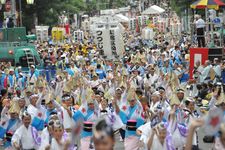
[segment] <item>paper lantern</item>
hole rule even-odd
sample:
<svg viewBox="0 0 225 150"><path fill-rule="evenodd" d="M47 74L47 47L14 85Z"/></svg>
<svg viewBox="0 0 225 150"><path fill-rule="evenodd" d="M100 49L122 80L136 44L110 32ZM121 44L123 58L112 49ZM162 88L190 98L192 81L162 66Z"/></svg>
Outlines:
<svg viewBox="0 0 225 150"><path fill-rule="evenodd" d="M34 4L34 0L27 0L27 4L32 5L30 4Z"/></svg>

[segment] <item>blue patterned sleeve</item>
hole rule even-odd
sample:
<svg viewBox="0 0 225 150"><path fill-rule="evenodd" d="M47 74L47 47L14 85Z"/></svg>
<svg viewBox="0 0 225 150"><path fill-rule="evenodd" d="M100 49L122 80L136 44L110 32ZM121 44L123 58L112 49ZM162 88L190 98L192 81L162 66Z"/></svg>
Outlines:
<svg viewBox="0 0 225 150"><path fill-rule="evenodd" d="M127 118L126 114L122 111L120 111L119 114L119 116L124 124L128 123L127 122Z"/></svg>
<svg viewBox="0 0 225 150"><path fill-rule="evenodd" d="M84 115L80 112L82 111L78 111L74 113L73 118L75 122L80 121L78 120L84 119Z"/></svg>

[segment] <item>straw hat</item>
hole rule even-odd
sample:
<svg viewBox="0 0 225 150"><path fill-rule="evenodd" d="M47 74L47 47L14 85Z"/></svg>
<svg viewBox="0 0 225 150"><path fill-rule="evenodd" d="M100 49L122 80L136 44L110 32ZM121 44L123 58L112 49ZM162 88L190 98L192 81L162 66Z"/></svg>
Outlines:
<svg viewBox="0 0 225 150"><path fill-rule="evenodd" d="M18 101L12 100L14 101L11 101L9 112L10 113L15 113L19 114L20 110L20 108L18 104Z"/></svg>
<svg viewBox="0 0 225 150"><path fill-rule="evenodd" d="M90 88L88 88L85 96L87 103L87 104L92 103L93 103L93 97L92 96L94 95L94 91Z"/></svg>
<svg viewBox="0 0 225 150"><path fill-rule="evenodd" d="M4 71L7 76L9 73L9 69L5 69Z"/></svg>
<svg viewBox="0 0 225 150"><path fill-rule="evenodd" d="M221 93L216 103L216 105L222 105L220 104L225 103L225 97L224 93Z"/></svg>
<svg viewBox="0 0 225 150"><path fill-rule="evenodd" d="M105 98L109 100L111 100L113 97L109 92L108 90L106 93L105 91L104 98Z"/></svg>
<svg viewBox="0 0 225 150"><path fill-rule="evenodd" d="M127 95L127 101L135 99L136 100L139 98L137 97L135 88L130 88Z"/></svg>
<svg viewBox="0 0 225 150"><path fill-rule="evenodd" d="M10 100L8 99L3 99L2 104L3 108L4 107L8 105L10 105Z"/></svg>
<svg viewBox="0 0 225 150"><path fill-rule="evenodd" d="M179 100L176 93L174 91L173 94L172 93L170 104L171 106L176 105L180 105L180 101Z"/></svg>

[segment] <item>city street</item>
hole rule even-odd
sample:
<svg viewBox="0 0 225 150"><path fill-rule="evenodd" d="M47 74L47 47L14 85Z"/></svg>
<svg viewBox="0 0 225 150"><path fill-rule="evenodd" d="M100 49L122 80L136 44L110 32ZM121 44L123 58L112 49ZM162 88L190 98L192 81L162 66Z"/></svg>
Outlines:
<svg viewBox="0 0 225 150"><path fill-rule="evenodd" d="M94 147L97 150L137 150L147 150L146 145L148 128L152 127L148 145L150 150L175 150L184 148L188 150L195 149L196 142L201 150L225 150L225 144L225 43L225 0L0 0L0 140L7 150L72 150L77 143L80 150L88 150ZM206 134L217 135L215 143L204 143L203 138ZM118 131L127 136L125 141L120 141L120 133L113 136ZM137 135L141 135L141 143ZM0 145L0 150L5 149ZM198 136L196 140L196 131Z"/></svg>

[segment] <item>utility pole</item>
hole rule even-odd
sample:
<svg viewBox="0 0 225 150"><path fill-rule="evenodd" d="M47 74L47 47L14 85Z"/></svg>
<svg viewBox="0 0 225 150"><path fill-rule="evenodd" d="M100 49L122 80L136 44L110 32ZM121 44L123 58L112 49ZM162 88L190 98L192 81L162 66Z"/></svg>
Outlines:
<svg viewBox="0 0 225 150"><path fill-rule="evenodd" d="M112 9L113 4L113 0L109 0L109 9Z"/></svg>
<svg viewBox="0 0 225 150"><path fill-rule="evenodd" d="M11 17L13 18L13 22L15 26L17 26L16 17L16 4L15 0L11 0L11 7L12 5L11 12Z"/></svg>
<svg viewBox="0 0 225 150"><path fill-rule="evenodd" d="M21 0L19 0L19 8L20 14L19 12L20 20L20 26L21 28L23 24L22 21L22 7Z"/></svg>
<svg viewBox="0 0 225 150"><path fill-rule="evenodd" d="M97 10L99 16L100 14L100 0L96 0L97 4Z"/></svg>

